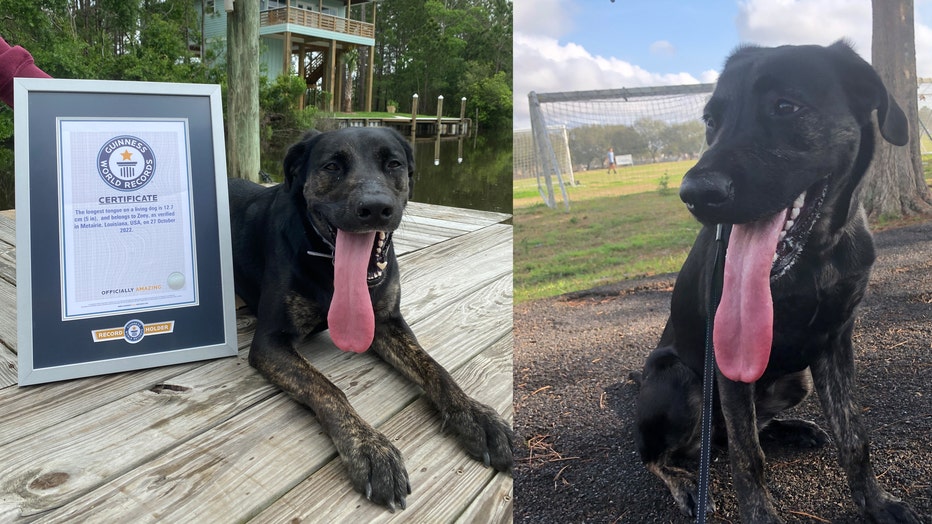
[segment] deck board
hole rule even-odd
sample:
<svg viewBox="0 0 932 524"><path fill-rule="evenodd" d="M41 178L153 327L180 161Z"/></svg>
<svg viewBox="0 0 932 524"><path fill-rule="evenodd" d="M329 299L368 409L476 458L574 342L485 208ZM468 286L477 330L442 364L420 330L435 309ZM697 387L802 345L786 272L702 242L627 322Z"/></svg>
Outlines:
<svg viewBox="0 0 932 524"><path fill-rule="evenodd" d="M8 279L15 262L13 218L0 213L0 457L0 521L76 522L155 521L218 522L242 521L275 522L298 517L308 521L334 521L511 522L511 478L468 458L452 437L441 432L439 418L423 397L423 392L373 355L344 353L334 348L326 332L303 343L298 350L342 389L361 416L390 437L403 454L413 487L407 510L392 514L352 490L336 451L310 412L270 385L246 363L255 320L247 312L238 314L239 356L19 388L15 384L15 273ZM511 227L507 215L412 203L395 238L402 274L402 311L421 343L470 394L512 419ZM169 390L156 387L162 383L177 386Z"/></svg>

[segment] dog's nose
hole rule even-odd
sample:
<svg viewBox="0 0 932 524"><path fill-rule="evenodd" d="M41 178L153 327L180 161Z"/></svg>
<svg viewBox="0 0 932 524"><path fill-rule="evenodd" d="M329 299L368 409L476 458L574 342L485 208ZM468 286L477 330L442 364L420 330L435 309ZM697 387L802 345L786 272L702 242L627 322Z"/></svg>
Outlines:
<svg viewBox="0 0 932 524"><path fill-rule="evenodd" d="M373 227L386 225L393 219L395 212L394 200L386 196L374 195L358 203L356 210L356 216L364 225Z"/></svg>
<svg viewBox="0 0 932 524"><path fill-rule="evenodd" d="M700 206L714 206L723 204L729 201L733 195L733 188L731 178L718 171L706 171L702 172L688 172L681 183L679 194L682 201L691 207Z"/></svg>

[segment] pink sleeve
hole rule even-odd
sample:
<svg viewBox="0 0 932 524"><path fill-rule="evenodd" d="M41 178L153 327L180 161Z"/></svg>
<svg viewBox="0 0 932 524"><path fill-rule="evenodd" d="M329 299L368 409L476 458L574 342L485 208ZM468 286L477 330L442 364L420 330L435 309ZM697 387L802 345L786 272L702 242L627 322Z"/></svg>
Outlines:
<svg viewBox="0 0 932 524"><path fill-rule="evenodd" d="M14 77L26 77L49 78L49 75L37 67L28 51L19 46L11 47L0 37L0 99L12 108L13 104L13 88L12 83Z"/></svg>

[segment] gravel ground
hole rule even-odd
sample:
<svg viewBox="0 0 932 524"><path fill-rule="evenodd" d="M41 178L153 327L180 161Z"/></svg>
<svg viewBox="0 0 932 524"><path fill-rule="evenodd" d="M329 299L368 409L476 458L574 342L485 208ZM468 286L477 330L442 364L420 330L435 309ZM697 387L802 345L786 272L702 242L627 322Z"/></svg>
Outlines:
<svg viewBox="0 0 932 524"><path fill-rule="evenodd" d="M520 523L690 522L679 514L666 487L641 465L633 440L635 384L626 378L632 370L638 370L658 340L666 319L675 275L664 275L526 303L515 307L514 334L516 459L514 519ZM857 354L859 397L871 438L873 467L884 488L909 502L928 522L932 522L932 303L932 221L875 234L878 255L867 298L862 302L855 331ZM779 512L789 522L860 522L832 443L815 450L801 450L765 442L769 486ZM712 485L717 507L712 522L739 522L727 454L713 454ZM815 394L788 414L825 425Z"/></svg>

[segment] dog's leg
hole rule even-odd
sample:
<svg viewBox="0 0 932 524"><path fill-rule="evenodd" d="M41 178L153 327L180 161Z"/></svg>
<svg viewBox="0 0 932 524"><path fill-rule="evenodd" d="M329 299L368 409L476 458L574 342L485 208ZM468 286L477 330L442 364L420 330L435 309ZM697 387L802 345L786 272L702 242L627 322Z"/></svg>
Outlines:
<svg viewBox="0 0 932 524"><path fill-rule="evenodd" d="M407 473L404 467L401 454L389 440L363 420L351 406L344 393L293 349L290 335L283 333L262 333L262 320L254 338L249 355L250 364L269 380L298 401L311 409L334 444L347 468L353 487L374 502L388 506L392 511L396 506L405 509L406 497L411 491Z"/></svg>
<svg viewBox="0 0 932 524"><path fill-rule="evenodd" d="M766 440L792 444L802 448L822 447L828 440L828 435L813 422L799 419L774 419L778 414L799 404L811 393L813 387L810 371L806 370L782 376L767 384L761 382L755 383L755 405L761 442Z"/></svg>
<svg viewBox="0 0 932 524"><path fill-rule="evenodd" d="M639 382L639 390L636 402L636 425L635 440L641 459L648 470L662 480L669 490L681 513L690 518L695 517L697 500L697 476L694 468L689 468L688 460L697 457L699 447L702 393L701 377L686 367L671 347L663 346L654 350L648 358ZM707 511L714 511L714 502L710 496Z"/></svg>
<svg viewBox="0 0 932 524"><path fill-rule="evenodd" d="M860 417L860 407L852 394L855 380L855 368L850 326L847 331L840 335L812 366L812 374L824 414L831 427L837 444L840 462L846 473L854 501L865 516L878 523L919 523L919 517L910 506L889 494L880 487L873 472L869 457L869 445L868 436Z"/></svg>
<svg viewBox="0 0 932 524"><path fill-rule="evenodd" d="M411 330L400 315L395 314L382 321L377 322L375 338L371 348L384 360L398 370L406 377L424 389L429 400L440 412L444 426L451 429L470 456L500 471L511 471L513 463L513 435L511 427L495 410L470 398L455 382L448 372L441 366L420 346Z"/></svg>
<svg viewBox="0 0 932 524"><path fill-rule="evenodd" d="M728 435L730 461L732 466L733 482L736 490L742 522L765 523L784 522L776 513L765 485L764 456L759 443L754 400L753 384L736 383L717 373L718 387Z"/></svg>

